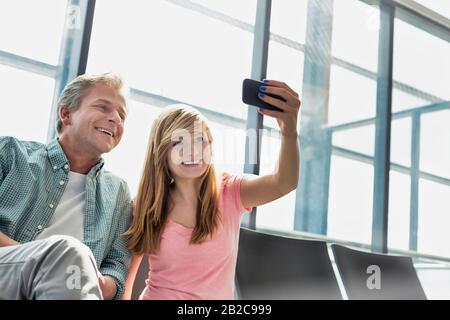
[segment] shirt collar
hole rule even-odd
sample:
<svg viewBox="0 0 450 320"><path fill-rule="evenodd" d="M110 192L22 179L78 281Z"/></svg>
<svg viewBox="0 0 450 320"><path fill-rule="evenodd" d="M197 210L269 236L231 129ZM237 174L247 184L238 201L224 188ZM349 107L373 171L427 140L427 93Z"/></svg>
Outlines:
<svg viewBox="0 0 450 320"><path fill-rule="evenodd" d="M46 145L46 149L48 154L48 157L53 169L56 170L64 168L66 172L70 171L70 164L58 140L59 139L55 139ZM93 176L97 177L102 169L104 165L104 159L100 158L96 165L92 167L87 176Z"/></svg>

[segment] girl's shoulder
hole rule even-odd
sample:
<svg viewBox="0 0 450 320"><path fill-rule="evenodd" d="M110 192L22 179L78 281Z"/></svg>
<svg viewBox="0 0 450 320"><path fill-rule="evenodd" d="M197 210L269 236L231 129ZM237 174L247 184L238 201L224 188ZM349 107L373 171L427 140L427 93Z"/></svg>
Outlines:
<svg viewBox="0 0 450 320"><path fill-rule="evenodd" d="M220 196L223 207L225 211L230 210L234 212L241 213L247 211L251 211L251 208L244 208L242 204L240 193L240 188L242 179L246 176L243 174L232 174L224 172L225 173L221 173L221 189Z"/></svg>
<svg viewBox="0 0 450 320"><path fill-rule="evenodd" d="M221 190L223 191L227 189L235 187L240 185L241 180L243 179L244 175L240 174L231 174L227 172L222 172L220 175L219 181Z"/></svg>

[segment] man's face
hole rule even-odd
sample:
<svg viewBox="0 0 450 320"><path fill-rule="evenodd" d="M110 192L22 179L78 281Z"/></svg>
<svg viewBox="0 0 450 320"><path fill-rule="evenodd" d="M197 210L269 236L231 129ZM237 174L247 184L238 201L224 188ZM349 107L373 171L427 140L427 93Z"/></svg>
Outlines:
<svg viewBox="0 0 450 320"><path fill-rule="evenodd" d="M124 128L124 123L127 113L125 99L119 90L102 84L97 84L88 89L84 94L79 108L75 111L70 111L70 121L64 128L62 133L70 136L72 143L76 144L78 150L84 150L90 153L94 156L99 156L112 150L120 141L122 137Z"/></svg>

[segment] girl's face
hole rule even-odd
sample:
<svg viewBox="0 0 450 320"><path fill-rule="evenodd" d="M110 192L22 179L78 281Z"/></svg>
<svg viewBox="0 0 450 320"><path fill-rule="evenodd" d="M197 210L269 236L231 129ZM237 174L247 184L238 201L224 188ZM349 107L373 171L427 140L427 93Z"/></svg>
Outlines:
<svg viewBox="0 0 450 320"><path fill-rule="evenodd" d="M194 179L199 178L203 175L210 165L212 156L211 149L211 144L208 132L205 130L201 132L192 133L184 132L181 134L172 135L172 140L171 145L169 148L168 159L169 169L174 180L181 179Z"/></svg>

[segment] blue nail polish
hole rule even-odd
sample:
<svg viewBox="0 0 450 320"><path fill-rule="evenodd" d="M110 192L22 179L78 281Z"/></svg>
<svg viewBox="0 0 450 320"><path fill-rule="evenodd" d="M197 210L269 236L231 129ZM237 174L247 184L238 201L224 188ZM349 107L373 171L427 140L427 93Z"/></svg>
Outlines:
<svg viewBox="0 0 450 320"><path fill-rule="evenodd" d="M264 97L265 95L266 94L260 93L259 92L259 97Z"/></svg>
<svg viewBox="0 0 450 320"><path fill-rule="evenodd" d="M264 91L268 88L264 86L260 86L260 90L263 91Z"/></svg>
<svg viewBox="0 0 450 320"><path fill-rule="evenodd" d="M268 83L270 81L265 79L263 81L264 83Z"/></svg>

